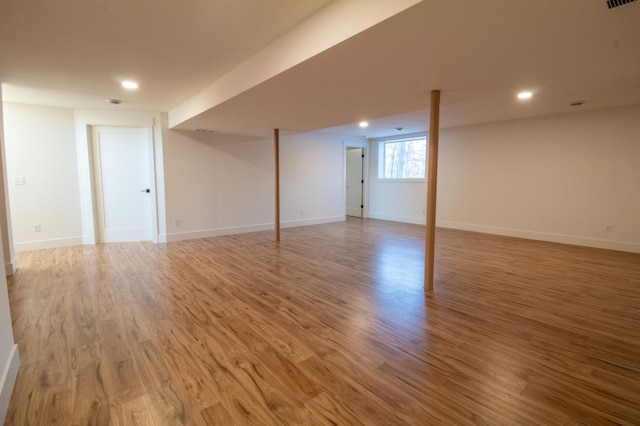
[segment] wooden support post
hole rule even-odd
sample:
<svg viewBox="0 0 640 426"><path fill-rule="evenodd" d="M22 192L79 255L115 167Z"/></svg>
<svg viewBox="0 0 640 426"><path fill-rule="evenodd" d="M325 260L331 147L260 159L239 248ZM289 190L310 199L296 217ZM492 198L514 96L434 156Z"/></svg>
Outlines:
<svg viewBox="0 0 640 426"><path fill-rule="evenodd" d="M425 270L424 286L426 291L432 291L434 283L435 241L436 207L437 179L438 152L439 124L440 90L435 90L431 92L431 108L430 112L429 143L428 173L427 192L426 227L425 264L424 272Z"/></svg>
<svg viewBox="0 0 640 426"><path fill-rule="evenodd" d="M279 129L274 129L274 141L275 163L275 234L276 242L280 242L280 190L279 167Z"/></svg>

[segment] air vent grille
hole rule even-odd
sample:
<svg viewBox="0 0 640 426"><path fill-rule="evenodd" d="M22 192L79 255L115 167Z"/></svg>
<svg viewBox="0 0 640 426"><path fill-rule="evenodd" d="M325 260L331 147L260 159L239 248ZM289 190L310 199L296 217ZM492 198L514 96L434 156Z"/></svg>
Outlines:
<svg viewBox="0 0 640 426"><path fill-rule="evenodd" d="M607 2L606 2L609 9L615 8L621 6L637 1L638 0L607 0Z"/></svg>

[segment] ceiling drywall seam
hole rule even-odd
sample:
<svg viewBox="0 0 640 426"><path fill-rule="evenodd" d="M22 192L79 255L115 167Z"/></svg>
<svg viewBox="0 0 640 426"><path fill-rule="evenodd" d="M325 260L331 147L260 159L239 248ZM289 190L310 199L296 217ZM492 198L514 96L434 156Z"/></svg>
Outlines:
<svg viewBox="0 0 640 426"><path fill-rule="evenodd" d="M392 2L385 0L338 0L331 3L237 67L233 70L169 112L169 128L176 128L182 123L251 88L322 52L388 18L420 2L422 0L396 0Z"/></svg>

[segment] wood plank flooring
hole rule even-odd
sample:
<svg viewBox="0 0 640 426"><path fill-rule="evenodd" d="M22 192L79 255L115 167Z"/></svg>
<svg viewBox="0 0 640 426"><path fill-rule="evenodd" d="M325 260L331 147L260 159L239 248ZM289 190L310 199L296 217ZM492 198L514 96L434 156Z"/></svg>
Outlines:
<svg viewBox="0 0 640 426"><path fill-rule="evenodd" d="M282 230L282 243L274 243L272 231L164 244L130 243L62 248L19 253L19 271L9 282L12 317L22 363L6 420L7 425L97 425L368 424L486 424L495 425L562 424L640 424L640 255L508 238L444 229L437 230L436 281L433 296L425 296L422 288L425 227L372 220L349 219L345 222Z"/></svg>

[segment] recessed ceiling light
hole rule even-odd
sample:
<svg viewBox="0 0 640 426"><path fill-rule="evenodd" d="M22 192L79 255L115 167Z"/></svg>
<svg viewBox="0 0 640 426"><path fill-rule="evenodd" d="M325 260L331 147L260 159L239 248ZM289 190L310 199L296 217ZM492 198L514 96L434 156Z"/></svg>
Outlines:
<svg viewBox="0 0 640 426"><path fill-rule="evenodd" d="M533 93L529 91L524 91L519 93L518 92L517 98L521 100L523 100L530 99L533 95Z"/></svg>
<svg viewBox="0 0 640 426"><path fill-rule="evenodd" d="M137 82L133 81L124 81L121 83L124 88L132 90L137 89L139 86Z"/></svg>
<svg viewBox="0 0 640 426"><path fill-rule="evenodd" d="M362 121L359 123L359 127L363 128L367 128L369 125L370 124L366 121Z"/></svg>

